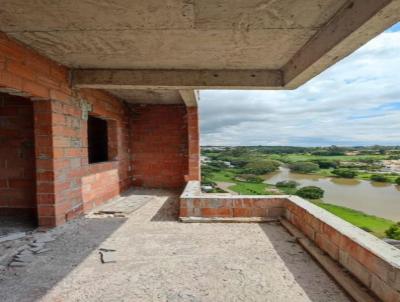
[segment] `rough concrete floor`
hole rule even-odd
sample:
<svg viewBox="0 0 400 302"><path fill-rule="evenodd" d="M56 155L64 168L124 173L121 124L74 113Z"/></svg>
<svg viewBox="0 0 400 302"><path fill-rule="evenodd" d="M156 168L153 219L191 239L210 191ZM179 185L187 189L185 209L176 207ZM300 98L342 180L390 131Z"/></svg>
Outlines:
<svg viewBox="0 0 400 302"><path fill-rule="evenodd" d="M0 219L0 282L2 278L2 271L7 263L9 263L14 255L16 250L25 245L32 238L32 234L36 228L35 224L32 220L27 217L12 217L14 216L7 217L1 216ZM8 241L4 242L3 239L10 235L20 234L25 232L26 236L18 240ZM1 300L1 288L0 290L0 302Z"/></svg>
<svg viewBox="0 0 400 302"><path fill-rule="evenodd" d="M281 226L274 224L186 224L177 222L177 196L167 192L142 190L134 192L140 197L153 195L152 199L126 218L90 215L73 221L62 227L58 234L57 239L47 244L51 251L37 256L33 262L22 268L8 268L0 274L0 297L2 302L47 301L230 301L292 301L335 302L350 301L338 287ZM101 263L99 252L100 248L112 249L116 251L103 252L108 260L116 262Z"/></svg>

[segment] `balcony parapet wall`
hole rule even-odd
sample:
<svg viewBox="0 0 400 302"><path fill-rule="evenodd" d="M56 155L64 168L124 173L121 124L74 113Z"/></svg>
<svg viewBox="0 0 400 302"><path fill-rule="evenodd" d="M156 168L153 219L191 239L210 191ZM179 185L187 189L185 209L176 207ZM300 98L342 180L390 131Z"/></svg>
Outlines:
<svg viewBox="0 0 400 302"><path fill-rule="evenodd" d="M392 246L319 207L297 196L287 195L238 195L202 193L199 181L189 181L180 199L180 219L184 222L255 222L284 219L288 221L299 230L314 244L333 260L347 271L380 299L385 302L400 301L400 250Z"/></svg>

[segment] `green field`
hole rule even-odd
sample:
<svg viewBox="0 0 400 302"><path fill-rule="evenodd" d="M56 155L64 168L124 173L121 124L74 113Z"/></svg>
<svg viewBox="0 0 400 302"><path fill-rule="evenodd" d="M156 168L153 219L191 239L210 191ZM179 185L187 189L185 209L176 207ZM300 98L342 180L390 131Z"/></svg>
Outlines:
<svg viewBox="0 0 400 302"><path fill-rule="evenodd" d="M369 231L376 236L380 238L385 237L385 232L394 222L390 220L366 214L365 213L348 208L321 202L312 202L317 205L332 213L346 221L358 227Z"/></svg>
<svg viewBox="0 0 400 302"><path fill-rule="evenodd" d="M233 182L233 179L235 175L236 174L226 169L216 172L213 172L211 175L210 179L215 182Z"/></svg>
<svg viewBox="0 0 400 302"><path fill-rule="evenodd" d="M306 154L289 154L285 155L273 154L274 155L270 155L271 159L281 160L285 162L308 161L316 160L345 161L356 161L372 159L377 160L381 160L386 158L388 156L382 155L356 155L348 156L350 155L330 156L325 156Z"/></svg>
<svg viewBox="0 0 400 302"><path fill-rule="evenodd" d="M280 194L275 191L275 186L263 183L257 183L239 182L235 181L236 184L228 188L242 195L273 195ZM269 188L274 190L268 190Z"/></svg>
<svg viewBox="0 0 400 302"><path fill-rule="evenodd" d="M269 187L274 187L263 183L254 183L244 182L238 181L234 179L235 174L227 169L216 172L212 173L210 179L214 182L230 182L235 184L228 188L242 195L260 195L271 194L266 190L268 186Z"/></svg>
<svg viewBox="0 0 400 302"><path fill-rule="evenodd" d="M267 185L263 183L254 183L240 182L236 182L236 184L228 188L242 195L265 195L270 193L266 191Z"/></svg>

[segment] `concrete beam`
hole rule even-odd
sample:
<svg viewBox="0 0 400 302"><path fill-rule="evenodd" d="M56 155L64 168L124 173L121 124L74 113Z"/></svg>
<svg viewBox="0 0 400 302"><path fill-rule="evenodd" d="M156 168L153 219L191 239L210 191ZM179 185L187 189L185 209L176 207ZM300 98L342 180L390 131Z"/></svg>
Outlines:
<svg viewBox="0 0 400 302"><path fill-rule="evenodd" d="M335 16L332 20L319 30L315 36L301 48L283 68L284 86L291 89L296 88L323 71L327 68L348 55L377 35L400 20L400 0L352 0L347 3Z"/></svg>
<svg viewBox="0 0 400 302"><path fill-rule="evenodd" d="M117 89L177 89L182 90L205 89L275 89L282 88L282 74L280 70L166 70L162 69L158 70L154 69L130 70L110 69L76 69L72 71L72 86L80 88Z"/></svg>
<svg viewBox="0 0 400 302"><path fill-rule="evenodd" d="M179 92L187 108L188 107L197 107L198 105L198 91L196 90L179 90Z"/></svg>

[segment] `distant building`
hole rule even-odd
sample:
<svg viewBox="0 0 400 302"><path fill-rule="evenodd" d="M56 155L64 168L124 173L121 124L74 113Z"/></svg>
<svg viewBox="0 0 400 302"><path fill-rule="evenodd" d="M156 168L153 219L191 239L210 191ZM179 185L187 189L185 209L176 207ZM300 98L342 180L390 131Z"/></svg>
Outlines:
<svg viewBox="0 0 400 302"><path fill-rule="evenodd" d="M211 159L209 157L205 156L201 156L200 159L201 163L206 163L211 162Z"/></svg>
<svg viewBox="0 0 400 302"><path fill-rule="evenodd" d="M232 162L227 161L223 161L223 162L227 167L232 168L235 166L230 163Z"/></svg>

